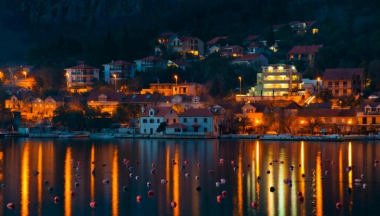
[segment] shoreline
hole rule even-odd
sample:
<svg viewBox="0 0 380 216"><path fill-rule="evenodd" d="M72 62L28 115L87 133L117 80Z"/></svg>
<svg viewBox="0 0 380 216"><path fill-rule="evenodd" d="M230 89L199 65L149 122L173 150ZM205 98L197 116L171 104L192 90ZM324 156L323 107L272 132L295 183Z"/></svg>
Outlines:
<svg viewBox="0 0 380 216"><path fill-rule="evenodd" d="M158 135L131 134L115 133L94 133L90 134L78 136L74 134L63 137L58 134L50 133L44 134L29 134L28 138L45 138L72 139L83 138L106 139L243 139L277 141L344 141L365 140L363 141L372 140L379 140L380 138L378 135L334 135L294 136L286 134L272 135L248 135L232 134L215 136L209 135L166 135L162 134ZM14 138L13 136L8 138Z"/></svg>

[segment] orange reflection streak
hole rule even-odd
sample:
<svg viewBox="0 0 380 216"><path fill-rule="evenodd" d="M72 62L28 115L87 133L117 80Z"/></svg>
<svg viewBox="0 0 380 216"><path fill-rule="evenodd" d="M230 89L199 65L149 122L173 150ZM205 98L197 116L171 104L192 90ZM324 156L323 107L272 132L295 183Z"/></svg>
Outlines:
<svg viewBox="0 0 380 216"><path fill-rule="evenodd" d="M258 176L260 176L260 169L259 165L260 161L260 156L258 155L260 155L259 151L260 149L259 145L259 141L257 141L256 146L256 180L255 178L256 184L256 200L255 200L258 204L259 202L260 185L257 179ZM259 212L260 205L259 204L257 211Z"/></svg>
<svg viewBox="0 0 380 216"><path fill-rule="evenodd" d="M304 155L304 141L302 141L301 144L301 175L305 173ZM304 194L306 193L305 188L305 179L302 178L300 182L300 189ZM300 207L303 211L304 213L305 209L305 205L301 205Z"/></svg>
<svg viewBox="0 0 380 216"><path fill-rule="evenodd" d="M239 212L233 214L236 215L243 215L243 208L242 210L243 204L243 190L242 173L242 145L239 145L239 150L238 163L239 169L237 169L237 184L238 182L237 189L237 205L238 209L236 210Z"/></svg>
<svg viewBox="0 0 380 216"><path fill-rule="evenodd" d="M112 165L112 205L112 215L116 216L119 215L118 203L119 201L118 192L119 188L118 183L118 152L117 145L115 149L114 148L114 153Z"/></svg>
<svg viewBox="0 0 380 216"><path fill-rule="evenodd" d="M342 149L342 145L340 145L339 148L339 183L340 185L339 190L340 202L343 202L343 166Z"/></svg>
<svg viewBox="0 0 380 216"><path fill-rule="evenodd" d="M267 195L267 203L268 211L267 209L268 215L275 215L275 210L274 206L275 202L275 197L274 193L268 192ZM271 170L271 174L267 175L268 181L268 185L267 183L268 189L267 189L269 192L269 187L274 186L273 184L274 182L274 177L273 170ZM272 145L270 146L268 146L267 155L267 159L268 157L269 161L267 161L267 165L273 158ZM268 169L270 168L272 167L268 167Z"/></svg>
<svg viewBox="0 0 380 216"><path fill-rule="evenodd" d="M349 142L348 155L349 153L348 158L348 162L349 166L352 166L352 155L351 146L351 142ZM348 176L349 187L353 188L352 187L352 171L353 173L352 169L348 174L349 178Z"/></svg>
<svg viewBox="0 0 380 216"><path fill-rule="evenodd" d="M286 201L285 196L285 190L283 180L289 176L284 176L287 175L284 171L284 167L283 165L279 165L279 169L278 184L279 189L278 196L278 215L280 215L281 216L286 214L285 201ZM284 148L281 148L280 146L280 154L279 161L283 161L284 159Z"/></svg>
<svg viewBox="0 0 380 216"><path fill-rule="evenodd" d="M321 159L321 154L320 150L317 154L316 165L316 215L318 216L322 216L323 214L323 199L321 174L322 170Z"/></svg>
<svg viewBox="0 0 380 216"><path fill-rule="evenodd" d="M64 186L64 204L65 216L71 216L71 197L70 193L71 189L71 179L72 175L71 170L72 172L71 157L71 147L67 147L66 155L65 159L64 174L64 181L65 179Z"/></svg>
<svg viewBox="0 0 380 216"><path fill-rule="evenodd" d="M173 211L173 215L177 216L180 215L180 199L179 180L179 170L176 166L173 170L173 199L176 203L177 201L177 206ZM176 162L179 162L179 154L178 145L175 146L175 151L174 158Z"/></svg>
<svg viewBox="0 0 380 216"><path fill-rule="evenodd" d="M169 180L170 178L170 151L169 146L167 146L166 153L166 167L165 171L166 175L166 179ZM166 187L167 202L165 203L170 203L171 201L170 202L169 191L169 187Z"/></svg>
<svg viewBox="0 0 380 216"><path fill-rule="evenodd" d="M41 215L42 215L42 146L43 145L39 144L38 149L38 161L37 170L41 173L38 176L38 195L38 214Z"/></svg>
<svg viewBox="0 0 380 216"><path fill-rule="evenodd" d="M0 182L3 181L3 153L0 149ZM4 206L3 199L3 193L0 193L0 215L3 215L3 204Z"/></svg>
<svg viewBox="0 0 380 216"><path fill-rule="evenodd" d="M29 172L30 174L29 165L29 158L30 154L29 143L26 143L23 149L22 157L21 170L21 214L19 215L25 216L29 214L28 203L29 205Z"/></svg>
<svg viewBox="0 0 380 216"><path fill-rule="evenodd" d="M94 176L92 175L92 171L95 167L95 163L94 165L92 162L95 161L95 149L93 144L92 143L91 152L91 162L90 184L90 190L91 202L94 201L95 201L94 198L95 194L94 181Z"/></svg>

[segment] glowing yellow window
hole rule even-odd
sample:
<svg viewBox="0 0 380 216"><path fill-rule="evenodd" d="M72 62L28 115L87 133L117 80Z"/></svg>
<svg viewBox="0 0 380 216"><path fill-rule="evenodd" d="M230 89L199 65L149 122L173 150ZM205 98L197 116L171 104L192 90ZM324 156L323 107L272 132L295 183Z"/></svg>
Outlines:
<svg viewBox="0 0 380 216"><path fill-rule="evenodd" d="M313 34L315 34L319 32L319 30L315 28L314 30L313 28Z"/></svg>

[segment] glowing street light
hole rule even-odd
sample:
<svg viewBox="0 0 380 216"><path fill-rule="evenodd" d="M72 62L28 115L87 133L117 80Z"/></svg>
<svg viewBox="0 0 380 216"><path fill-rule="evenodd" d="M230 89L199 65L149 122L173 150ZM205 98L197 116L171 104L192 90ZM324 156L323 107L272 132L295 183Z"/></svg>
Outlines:
<svg viewBox="0 0 380 216"><path fill-rule="evenodd" d="M176 74L174 77L176 81L176 86L175 91L177 94L178 88L177 90L178 86L178 82L177 84L178 76Z"/></svg>
<svg viewBox="0 0 380 216"><path fill-rule="evenodd" d="M240 87L240 96L241 94L241 83L242 79L240 75L239 77Z"/></svg>
<svg viewBox="0 0 380 216"><path fill-rule="evenodd" d="M25 74L25 78L26 80L27 72L26 71L23 71L24 76Z"/></svg>
<svg viewBox="0 0 380 216"><path fill-rule="evenodd" d="M115 80L114 83L115 81L115 93L117 91L116 80L117 77L116 74L113 74L113 76Z"/></svg>

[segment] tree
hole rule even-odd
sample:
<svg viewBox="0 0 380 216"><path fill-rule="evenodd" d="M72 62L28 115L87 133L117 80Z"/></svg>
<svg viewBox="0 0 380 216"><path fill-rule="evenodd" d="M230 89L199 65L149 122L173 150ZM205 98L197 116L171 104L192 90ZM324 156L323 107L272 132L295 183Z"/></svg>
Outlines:
<svg viewBox="0 0 380 216"><path fill-rule="evenodd" d="M184 112L184 111L181 105L179 104L176 104L172 105L172 108L177 112L175 113L180 114Z"/></svg>
<svg viewBox="0 0 380 216"><path fill-rule="evenodd" d="M242 132L244 135L246 128L246 127L251 125L251 120L247 117L249 116L242 116L244 117L239 117L235 119L235 123L236 121L237 126L242 128Z"/></svg>
<svg viewBox="0 0 380 216"><path fill-rule="evenodd" d="M162 122L158 127L156 130L157 133L164 132L165 134L165 128L169 125L165 122Z"/></svg>
<svg viewBox="0 0 380 216"><path fill-rule="evenodd" d="M292 133L292 130L295 126L297 122L297 117L296 113L288 111L285 110L282 119L282 123L286 129L288 131L286 132Z"/></svg>
<svg viewBox="0 0 380 216"><path fill-rule="evenodd" d="M306 118L306 125L308 129L309 127L311 134L314 134L314 129L319 126L322 126L322 119L321 121L320 117L316 116L317 117L310 117Z"/></svg>

